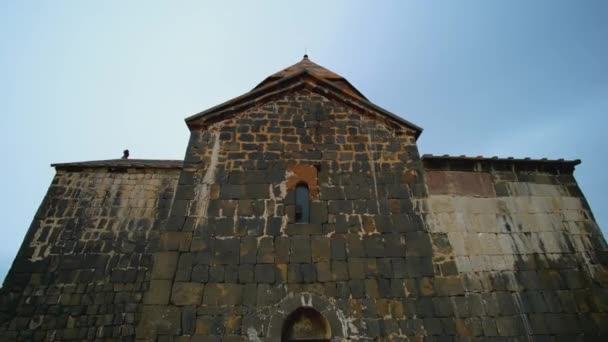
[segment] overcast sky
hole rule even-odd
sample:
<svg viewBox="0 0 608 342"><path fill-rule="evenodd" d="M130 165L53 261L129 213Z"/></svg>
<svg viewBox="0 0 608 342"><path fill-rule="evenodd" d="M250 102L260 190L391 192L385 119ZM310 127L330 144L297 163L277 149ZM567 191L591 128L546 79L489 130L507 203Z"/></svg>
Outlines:
<svg viewBox="0 0 608 342"><path fill-rule="evenodd" d="M182 159L189 135L184 118L248 91L267 76L300 60L306 49L312 60L345 77L375 103L425 128L419 142L420 153L579 159L583 160L575 174L604 232L608 227L607 177L608 158L605 131L608 118L608 1L298 1L216 1L217 5L197 1L4 1L0 2L0 142L3 148L0 172L0 279L4 278L54 174L50 163L117 158L129 147L132 158Z"/></svg>

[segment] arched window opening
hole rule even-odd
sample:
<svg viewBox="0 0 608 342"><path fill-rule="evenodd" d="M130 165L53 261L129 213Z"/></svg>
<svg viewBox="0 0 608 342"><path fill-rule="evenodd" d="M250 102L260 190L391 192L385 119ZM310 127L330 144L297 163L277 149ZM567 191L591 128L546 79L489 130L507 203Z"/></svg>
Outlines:
<svg viewBox="0 0 608 342"><path fill-rule="evenodd" d="M301 307L292 312L286 319L283 325L281 342L286 342L307 341L311 342L315 341L320 342L331 340L331 329L329 323L319 312L314 309L306 307Z"/></svg>
<svg viewBox="0 0 608 342"><path fill-rule="evenodd" d="M295 212L295 219L296 223L309 223L310 209L309 189L307 183L300 183L296 186L295 197L295 205L296 203Z"/></svg>

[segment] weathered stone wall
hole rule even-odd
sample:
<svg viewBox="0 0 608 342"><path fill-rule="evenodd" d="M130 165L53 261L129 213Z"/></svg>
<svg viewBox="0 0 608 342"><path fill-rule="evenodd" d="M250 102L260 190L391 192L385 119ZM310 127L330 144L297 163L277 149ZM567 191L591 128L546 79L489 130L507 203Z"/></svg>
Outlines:
<svg viewBox="0 0 608 342"><path fill-rule="evenodd" d="M304 89L193 131L168 224L161 237L162 252L156 253L150 291L144 300L143 316L137 331L137 339L152 340L158 337L189 336L198 341L240 340L245 337L252 341L280 341L284 319L299 306L313 306L329 320L334 337L395 339L407 335L424 334L423 328L414 319L416 305L407 302L406 294L425 293L433 273L431 241L419 216L414 212L413 199L424 196L421 167L413 132L384 117L371 117ZM306 180L311 190L311 223L294 224L294 184ZM433 309L429 297L420 310ZM451 291L451 284L439 284L440 290Z"/></svg>
<svg viewBox="0 0 608 342"><path fill-rule="evenodd" d="M2 317L0 340L38 341L53 340L133 339L138 316L137 312L148 284L153 253L158 247L160 224L164 226L180 170L122 169L109 172L107 168L64 169L58 168L57 172L3 286L0 304Z"/></svg>
<svg viewBox="0 0 608 342"><path fill-rule="evenodd" d="M416 145L417 132L402 122L308 85L308 91L300 88L214 116L203 116L188 124L192 131L183 167L155 168L60 167L6 280L0 296L0 340L25 340L258 341L280 341L287 323L302 312L312 312L309 321L301 320L290 333L319 328L312 336L331 336L336 341L601 341L608 333L607 246L573 177L573 167L561 162L474 161L456 158L420 159ZM310 223L296 223L295 189L302 181L309 185Z"/></svg>
<svg viewBox="0 0 608 342"><path fill-rule="evenodd" d="M496 168L490 163L468 163L467 167L450 168L446 162L441 167L429 162L425 175L429 195L427 199L418 201L420 212L424 213L429 231L436 239L446 240L452 248L444 253L436 253L435 258L449 258L455 260L455 271L463 281L464 293L450 299L467 305L457 305L453 308L435 305L436 314L465 318L462 334L473 336L504 336L526 341L581 340L600 340L599 334L608 335L608 274L606 266L606 244L570 171L562 174L555 170L522 169L513 164ZM466 298L475 298L475 306Z"/></svg>

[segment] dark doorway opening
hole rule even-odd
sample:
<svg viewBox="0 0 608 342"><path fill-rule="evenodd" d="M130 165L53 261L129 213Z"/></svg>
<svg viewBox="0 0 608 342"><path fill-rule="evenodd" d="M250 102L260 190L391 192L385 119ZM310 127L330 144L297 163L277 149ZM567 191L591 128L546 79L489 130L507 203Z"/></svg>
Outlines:
<svg viewBox="0 0 608 342"><path fill-rule="evenodd" d="M329 342L331 339L331 329L328 322L321 313L312 308L305 307L301 307L292 312L286 319L283 325L281 342L300 342L304 341L313 342Z"/></svg>

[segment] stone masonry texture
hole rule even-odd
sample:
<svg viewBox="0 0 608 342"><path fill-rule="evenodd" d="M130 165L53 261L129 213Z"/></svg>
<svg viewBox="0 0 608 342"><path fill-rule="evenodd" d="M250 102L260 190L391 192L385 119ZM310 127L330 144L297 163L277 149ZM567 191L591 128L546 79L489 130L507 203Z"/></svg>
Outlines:
<svg viewBox="0 0 608 342"><path fill-rule="evenodd" d="M561 161L419 156L416 140L422 130L370 103L347 81L306 59L268 78L248 94L188 119L190 138L183 161L112 161L58 164L56 174L0 292L0 340L13 341L282 341L290 328L294 314L305 307L319 314L321 321L304 327L324 330L316 334L337 341L605 341L608 336L608 247L572 174L577 162ZM296 223L295 186L303 182L309 187L310 216L307 223Z"/></svg>

